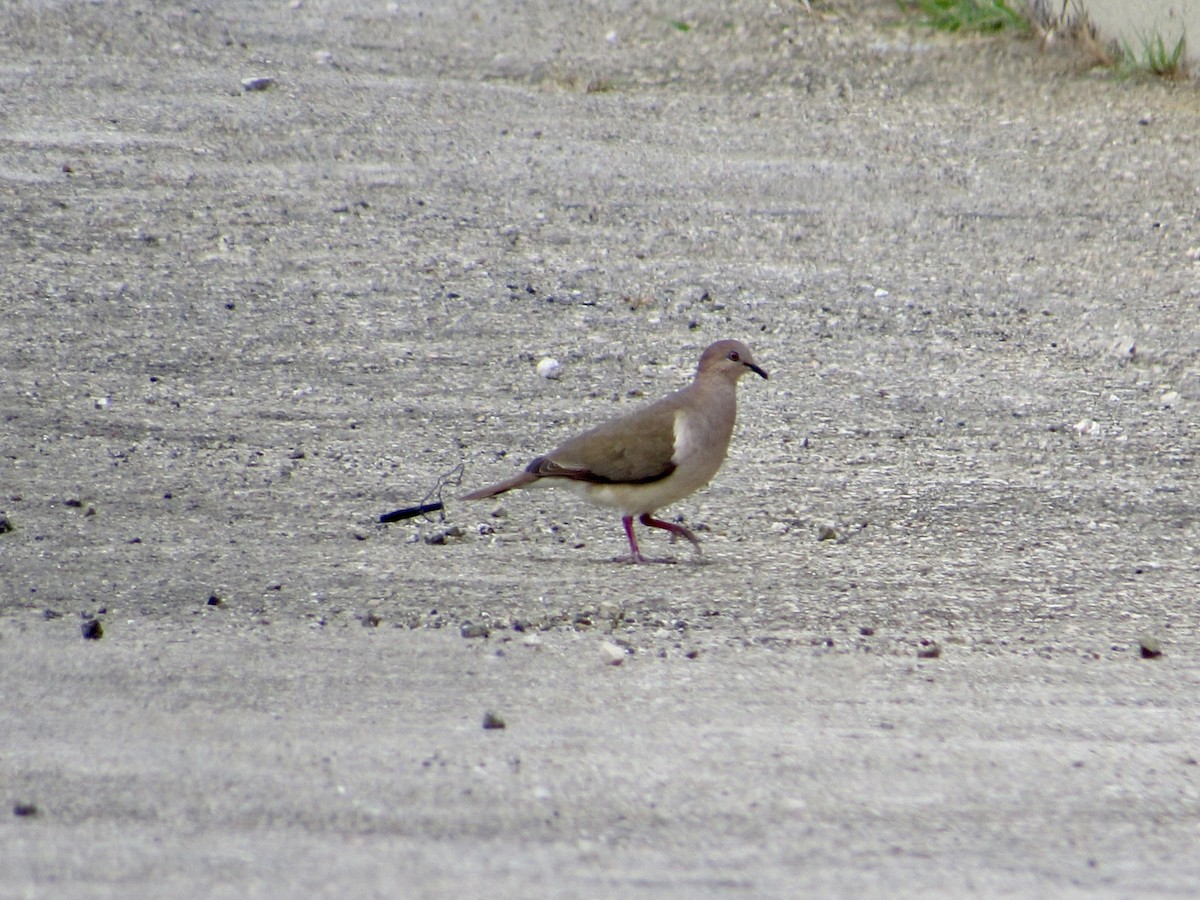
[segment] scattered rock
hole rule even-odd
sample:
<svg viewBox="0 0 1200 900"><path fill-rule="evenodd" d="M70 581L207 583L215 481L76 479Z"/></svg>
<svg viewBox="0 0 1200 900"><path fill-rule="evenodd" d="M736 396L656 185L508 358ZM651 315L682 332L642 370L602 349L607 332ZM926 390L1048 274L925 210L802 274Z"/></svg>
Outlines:
<svg viewBox="0 0 1200 900"><path fill-rule="evenodd" d="M506 729L506 722L492 711L486 711L482 722L484 730Z"/></svg>
<svg viewBox="0 0 1200 900"><path fill-rule="evenodd" d="M275 86L276 82L275 78L271 76L255 76L242 79L241 84L244 91L248 92L263 91Z"/></svg>
<svg viewBox="0 0 1200 900"><path fill-rule="evenodd" d="M426 544L435 545L445 545L449 540L463 537L466 532L459 526L455 525L445 529L438 531L426 536L424 540Z"/></svg>
<svg viewBox="0 0 1200 900"><path fill-rule="evenodd" d="M840 537L839 533L835 527L831 525L821 525L818 529L818 541L837 541Z"/></svg>
<svg viewBox="0 0 1200 900"><path fill-rule="evenodd" d="M873 636L875 632L874 628L869 626L861 626L858 633L862 636Z"/></svg>
<svg viewBox="0 0 1200 900"><path fill-rule="evenodd" d="M564 368L558 360L547 356L538 362L536 369L538 376L547 379L557 379L561 377Z"/></svg>
<svg viewBox="0 0 1200 900"><path fill-rule="evenodd" d="M13 809L13 815L19 817L31 817L39 814L39 809L36 804L32 803L19 801L14 804Z"/></svg>
<svg viewBox="0 0 1200 900"><path fill-rule="evenodd" d="M222 598L214 594L207 599L207 605L215 607L220 607L224 606L224 602Z"/></svg>
<svg viewBox="0 0 1200 900"><path fill-rule="evenodd" d="M10 520L2 513L0 513L0 534L12 532L14 528Z"/></svg>
<svg viewBox="0 0 1200 900"><path fill-rule="evenodd" d="M480 623L471 623L467 622L461 626L460 633L463 638L487 638L490 634L490 628L486 624Z"/></svg>
<svg viewBox="0 0 1200 900"><path fill-rule="evenodd" d="M617 666L621 665L625 660L628 655L626 649L615 643L610 641L605 641L601 643L600 648L602 657L607 664Z"/></svg>
<svg viewBox="0 0 1200 900"><path fill-rule="evenodd" d="M1139 641L1140 651L1142 658L1149 659L1155 659L1162 656L1162 650L1160 641L1153 637L1149 636L1143 636Z"/></svg>
<svg viewBox="0 0 1200 900"><path fill-rule="evenodd" d="M48 620L56 619L62 617L63 613L47 608L43 610L43 619Z"/></svg>
<svg viewBox="0 0 1200 900"><path fill-rule="evenodd" d="M362 616L361 623L363 627L367 627L374 628L379 626L381 622L381 617L374 612L370 612Z"/></svg>
<svg viewBox="0 0 1200 900"><path fill-rule="evenodd" d="M81 624L81 631L83 638L90 640L98 640L102 638L104 633L103 627L99 620L95 619L88 619Z"/></svg>
<svg viewBox="0 0 1200 900"><path fill-rule="evenodd" d="M940 657L940 648L936 641L926 639L922 639L917 651L917 657L920 659L934 659Z"/></svg>

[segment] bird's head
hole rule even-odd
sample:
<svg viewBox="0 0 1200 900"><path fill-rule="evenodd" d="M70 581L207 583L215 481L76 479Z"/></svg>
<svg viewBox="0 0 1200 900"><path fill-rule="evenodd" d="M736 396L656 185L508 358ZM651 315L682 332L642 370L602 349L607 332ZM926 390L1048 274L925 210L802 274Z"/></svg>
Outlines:
<svg viewBox="0 0 1200 900"><path fill-rule="evenodd" d="M722 375L735 381L748 372L753 372L765 379L769 378L767 372L757 364L749 348L742 342L735 340L723 340L712 344L702 354L698 368L698 374L712 373Z"/></svg>

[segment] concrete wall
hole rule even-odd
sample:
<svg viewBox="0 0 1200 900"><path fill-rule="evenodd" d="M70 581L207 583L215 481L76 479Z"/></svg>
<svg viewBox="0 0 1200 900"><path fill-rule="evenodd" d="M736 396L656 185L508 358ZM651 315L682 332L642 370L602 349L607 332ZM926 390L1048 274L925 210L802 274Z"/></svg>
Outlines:
<svg viewBox="0 0 1200 900"><path fill-rule="evenodd" d="M1185 54L1194 72L1200 65L1200 0L1072 0L1068 5L1068 15L1082 7L1105 40L1125 41L1140 56L1144 39L1150 39L1160 35L1168 51L1173 50L1181 35L1187 35ZM1042 6L1053 12L1060 12L1062 8L1061 0L1043 0Z"/></svg>

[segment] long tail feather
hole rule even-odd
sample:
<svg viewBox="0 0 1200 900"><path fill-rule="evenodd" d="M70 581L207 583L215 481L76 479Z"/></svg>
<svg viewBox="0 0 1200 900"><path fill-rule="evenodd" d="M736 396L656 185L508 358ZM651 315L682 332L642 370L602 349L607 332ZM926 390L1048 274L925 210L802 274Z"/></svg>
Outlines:
<svg viewBox="0 0 1200 900"><path fill-rule="evenodd" d="M537 480L540 476L527 472L523 472L503 481L477 490L462 496L458 499L466 501L486 499L516 488L524 487Z"/></svg>

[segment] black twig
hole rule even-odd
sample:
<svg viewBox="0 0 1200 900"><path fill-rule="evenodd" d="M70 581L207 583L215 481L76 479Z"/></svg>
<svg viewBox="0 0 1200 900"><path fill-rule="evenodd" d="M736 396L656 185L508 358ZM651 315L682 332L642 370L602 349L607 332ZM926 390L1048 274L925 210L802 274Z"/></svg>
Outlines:
<svg viewBox="0 0 1200 900"><path fill-rule="evenodd" d="M416 506L395 510L380 516L379 521L384 524L398 521L443 510L442 491L449 486L460 487L465 465L460 464L439 476L434 486L425 496L420 504Z"/></svg>

